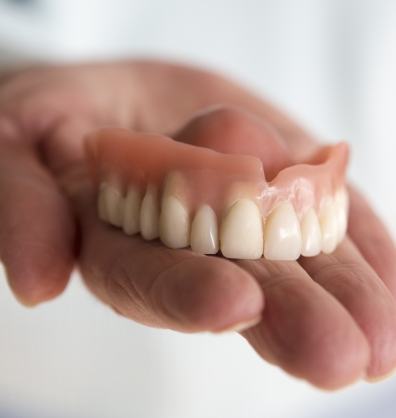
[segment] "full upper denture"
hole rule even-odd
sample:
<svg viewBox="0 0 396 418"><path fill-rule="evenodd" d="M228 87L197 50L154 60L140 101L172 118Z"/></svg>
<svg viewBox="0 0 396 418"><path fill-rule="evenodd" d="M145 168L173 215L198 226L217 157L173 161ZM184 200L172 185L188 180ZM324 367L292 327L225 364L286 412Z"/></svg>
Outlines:
<svg viewBox="0 0 396 418"><path fill-rule="evenodd" d="M165 136L136 133L122 129L103 129L89 136L87 143L88 157L97 193L99 219L122 229L127 235L139 234L146 240L160 239L167 247L176 248L191 247L193 251L203 254L215 254L220 250L224 257L242 259L257 259L263 256L272 260L295 260L300 257L332 252L345 235L347 226L348 198L344 183L348 156L348 146L344 143L322 147L303 164L296 164L282 169L267 182L261 159L248 155L230 154L203 147L198 144L179 142Z"/></svg>

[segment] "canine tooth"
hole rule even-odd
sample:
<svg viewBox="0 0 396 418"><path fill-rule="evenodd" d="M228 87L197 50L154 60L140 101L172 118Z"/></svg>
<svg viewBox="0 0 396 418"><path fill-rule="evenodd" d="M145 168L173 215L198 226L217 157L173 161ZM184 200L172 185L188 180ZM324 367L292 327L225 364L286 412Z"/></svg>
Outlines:
<svg viewBox="0 0 396 418"><path fill-rule="evenodd" d="M322 251L327 254L333 252L337 246L338 234L338 225L337 212L336 207L333 201L329 201L322 209L319 219L321 227L322 237Z"/></svg>
<svg viewBox="0 0 396 418"><path fill-rule="evenodd" d="M106 183L102 183L99 187L97 198L97 202L98 216L100 220L104 221L108 221L107 211L106 204L106 191L105 193L106 187Z"/></svg>
<svg viewBox="0 0 396 418"><path fill-rule="evenodd" d="M123 220L123 197L119 187L114 184L107 184L104 191L104 196L106 212L108 217L108 222L115 226L121 227Z"/></svg>
<svg viewBox="0 0 396 418"><path fill-rule="evenodd" d="M162 201L159 231L160 229L160 237L163 243L170 248L181 248L189 246L189 215L187 209L179 199L173 196L165 196Z"/></svg>
<svg viewBox="0 0 396 418"><path fill-rule="evenodd" d="M221 223L220 238L221 251L224 256L228 258L249 259L257 259L261 257L263 252L263 236L262 217L259 209L255 203L249 199L240 199L231 207Z"/></svg>
<svg viewBox="0 0 396 418"><path fill-rule="evenodd" d="M321 231L318 217L314 209L310 208L306 213L303 218L301 222L301 229L302 243L301 254L306 257L318 255L321 251L322 242Z"/></svg>
<svg viewBox="0 0 396 418"><path fill-rule="evenodd" d="M294 209L290 202L283 202L270 213L265 226L264 251L265 258L271 260L296 260L300 256L302 243L300 224Z"/></svg>
<svg viewBox="0 0 396 418"><path fill-rule="evenodd" d="M123 229L126 234L131 235L136 234L139 230L139 219L141 200L141 196L139 190L133 186L129 186L127 194L124 202L123 225Z"/></svg>
<svg viewBox="0 0 396 418"><path fill-rule="evenodd" d="M190 244L193 251L202 254L216 254L219 248L218 237L218 228L216 214L210 206L206 205L202 205L196 213L191 226L191 233Z"/></svg>
<svg viewBox="0 0 396 418"><path fill-rule="evenodd" d="M345 188L341 188L336 192L335 197L335 204L336 208L337 216L338 227L337 242L341 242L344 238L346 234L347 229L348 217L348 207L349 205L347 192Z"/></svg>
<svg viewBox="0 0 396 418"><path fill-rule="evenodd" d="M147 240L152 240L158 238L159 234L158 226L159 218L159 212L157 192L156 188L152 184L147 187L146 193L142 201L140 213L140 231L143 238Z"/></svg>

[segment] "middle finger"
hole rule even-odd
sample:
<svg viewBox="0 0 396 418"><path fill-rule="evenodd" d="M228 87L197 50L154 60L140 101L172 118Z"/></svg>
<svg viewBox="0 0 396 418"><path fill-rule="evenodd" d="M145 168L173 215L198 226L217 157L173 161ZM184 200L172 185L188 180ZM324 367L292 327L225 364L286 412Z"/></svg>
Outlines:
<svg viewBox="0 0 396 418"><path fill-rule="evenodd" d="M318 387L333 388L344 386L362 376L368 361L368 345L365 337L351 316L339 302L319 285L313 281L297 262L275 262L262 259L254 261L238 261L238 264L255 277L263 289L266 297L266 305L261 323L249 330L244 334L259 354L268 360L277 364L291 374L309 381Z"/></svg>
<svg viewBox="0 0 396 418"><path fill-rule="evenodd" d="M376 378L389 373L396 365L396 352L394 348L396 344L396 304L390 292L378 276L361 255L351 240L347 238L332 254L322 254L313 258L300 258L300 264L313 279L317 283L336 298L349 312L364 333L370 345L371 358L366 372L368 378Z"/></svg>

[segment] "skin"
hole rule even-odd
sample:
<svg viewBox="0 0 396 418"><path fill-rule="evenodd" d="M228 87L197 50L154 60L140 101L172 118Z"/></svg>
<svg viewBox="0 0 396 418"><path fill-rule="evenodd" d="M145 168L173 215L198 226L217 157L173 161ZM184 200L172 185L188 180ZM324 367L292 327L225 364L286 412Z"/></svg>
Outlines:
<svg viewBox="0 0 396 418"><path fill-rule="evenodd" d="M211 113L224 138L247 129L235 105L253 113L278 132L286 146L277 158L299 161L316 147L316 139L279 111L236 84L214 74L186 67L156 62L129 62L100 65L42 68L4 74L0 78L0 227L0 257L5 266L10 286L20 302L30 306L52 299L64 290L73 268L77 264L88 287L94 294L120 314L150 326L165 327L185 332L208 331L218 332L251 321L257 323L241 333L263 358L320 388L333 389L345 386L360 378L375 379L387 374L396 367L396 249L386 229L359 192L351 188L351 212L348 236L334 253L293 262L249 261L234 262L218 257L204 257L185 250L171 250L158 243L148 243L137 237L129 237L99 222L96 217L93 191L86 172L82 136L88 131L106 125L122 126L139 130L169 133L178 131L197 109L217 104L226 106Z"/></svg>

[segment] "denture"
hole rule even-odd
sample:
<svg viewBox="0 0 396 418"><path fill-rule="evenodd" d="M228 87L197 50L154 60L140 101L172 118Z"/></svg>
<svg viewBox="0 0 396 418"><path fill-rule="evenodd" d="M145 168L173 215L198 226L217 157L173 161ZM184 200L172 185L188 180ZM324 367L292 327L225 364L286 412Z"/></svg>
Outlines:
<svg viewBox="0 0 396 418"><path fill-rule="evenodd" d="M144 240L160 239L165 246L175 249L190 247L192 251L202 254L220 254L229 259L258 259L262 257L271 260L295 260L302 256L309 257L333 252L346 234L348 211L348 198L344 182L348 156L348 146L344 142L320 148L306 162L282 168L273 178L267 179L261 158L249 155L229 154L204 147L176 141L166 136L136 133L125 129L101 129L88 137L87 144L88 158L97 194L98 215L101 220L121 229L128 235L140 234Z"/></svg>

